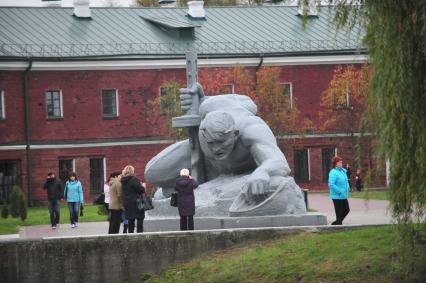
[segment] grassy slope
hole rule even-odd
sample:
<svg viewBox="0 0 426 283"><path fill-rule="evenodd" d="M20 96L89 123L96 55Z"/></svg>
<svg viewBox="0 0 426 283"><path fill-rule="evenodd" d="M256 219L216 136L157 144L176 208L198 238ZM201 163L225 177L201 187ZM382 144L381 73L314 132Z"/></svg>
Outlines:
<svg viewBox="0 0 426 283"><path fill-rule="evenodd" d="M23 223L20 218L13 218L9 215L8 219L0 218L0 234L6 234L17 233L20 226L25 226L46 224L50 224L50 219L49 212L47 206L45 207L36 207L28 208L28 215L26 220ZM98 214L98 205L84 205L84 213L83 217L79 217L80 222L107 221L107 216ZM67 206L62 204L60 211L60 224L69 223L69 210Z"/></svg>
<svg viewBox="0 0 426 283"><path fill-rule="evenodd" d="M389 282L394 281L395 277L391 270L392 265L391 260L396 255L395 244L397 236L393 226L370 228L341 232L334 232L319 234L312 234L308 233L224 251L181 265L150 278L147 282Z"/></svg>

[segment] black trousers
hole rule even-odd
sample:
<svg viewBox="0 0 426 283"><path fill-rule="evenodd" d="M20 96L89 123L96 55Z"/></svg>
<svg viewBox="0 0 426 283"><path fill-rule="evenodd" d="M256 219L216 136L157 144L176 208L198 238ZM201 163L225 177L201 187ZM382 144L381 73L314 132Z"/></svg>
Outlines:
<svg viewBox="0 0 426 283"><path fill-rule="evenodd" d="M119 234L120 224L122 220L122 210L110 210L111 217L110 218L109 225L109 229L108 233L111 234Z"/></svg>
<svg viewBox="0 0 426 283"><path fill-rule="evenodd" d="M128 219L128 233L134 233L135 223L135 221L136 219ZM137 233L142 233L143 231L143 224L144 218L137 218L137 224L136 229L137 227Z"/></svg>
<svg viewBox="0 0 426 283"><path fill-rule="evenodd" d="M190 230L194 230L194 222L193 215L190 215L186 216L180 216L180 229L181 231Z"/></svg>
<svg viewBox="0 0 426 283"><path fill-rule="evenodd" d="M347 199L333 199L333 202L335 210L336 217L336 221L333 222L332 225L342 225L342 223L345 217L346 217L350 210L349 208L349 204Z"/></svg>
<svg viewBox="0 0 426 283"><path fill-rule="evenodd" d="M58 223L59 225L60 217L60 204L58 200L49 200L48 203L48 209L49 209L51 225L55 227Z"/></svg>

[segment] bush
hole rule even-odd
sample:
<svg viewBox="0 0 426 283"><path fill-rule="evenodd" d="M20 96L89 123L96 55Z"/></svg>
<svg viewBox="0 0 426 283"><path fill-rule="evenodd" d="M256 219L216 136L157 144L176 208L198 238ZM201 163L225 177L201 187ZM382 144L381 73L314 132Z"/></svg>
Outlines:
<svg viewBox="0 0 426 283"><path fill-rule="evenodd" d="M101 215L108 215L108 212L105 206L106 205L99 205L98 208L98 214Z"/></svg>
<svg viewBox="0 0 426 283"><path fill-rule="evenodd" d="M22 221L25 221L27 217L27 209L26 204L22 193L22 197L19 200L19 215Z"/></svg>
<svg viewBox="0 0 426 283"><path fill-rule="evenodd" d="M24 196L19 186L15 185L12 190L11 194L10 195L10 201L9 208L11 216L15 218L20 217L21 217L21 219L25 220L27 215L27 208L25 202Z"/></svg>
<svg viewBox="0 0 426 283"><path fill-rule="evenodd" d="M9 210L7 205L4 205L2 208L1 214L2 218L6 219L7 217L8 219L9 214Z"/></svg>

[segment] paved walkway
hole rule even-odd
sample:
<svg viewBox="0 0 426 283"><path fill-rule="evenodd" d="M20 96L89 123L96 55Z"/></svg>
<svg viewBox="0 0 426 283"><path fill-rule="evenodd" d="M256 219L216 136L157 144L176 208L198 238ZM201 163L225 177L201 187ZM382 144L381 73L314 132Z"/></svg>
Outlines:
<svg viewBox="0 0 426 283"><path fill-rule="evenodd" d="M104 222L94 222L80 223L78 228L71 228L69 224L62 224L59 229L52 230L49 225L44 225L30 226L22 228L19 234L5 235L0 235L0 239L17 238L34 238L49 237L93 235L106 234L108 230L108 222ZM343 224L388 224L393 222L387 210L389 203L388 201L372 200L366 201L361 199L349 198L350 212ZM326 215L329 223L333 222L335 219L335 214L333 204L332 202L326 194L311 193L308 197L308 201L310 208Z"/></svg>
<svg viewBox="0 0 426 283"><path fill-rule="evenodd" d="M388 211L389 202L381 200L366 200L354 198L349 199L350 212L343 222L343 224L389 224L393 222ZM326 215L329 224L336 219L333 203L327 194L320 194L317 193L308 195L308 202L310 208Z"/></svg>

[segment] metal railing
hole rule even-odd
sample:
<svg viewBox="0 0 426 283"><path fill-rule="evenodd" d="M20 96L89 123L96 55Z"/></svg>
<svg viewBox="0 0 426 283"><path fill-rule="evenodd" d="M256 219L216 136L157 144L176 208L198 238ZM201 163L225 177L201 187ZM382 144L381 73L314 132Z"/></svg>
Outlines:
<svg viewBox="0 0 426 283"><path fill-rule="evenodd" d="M0 56L25 57L72 57L95 56L145 55L182 55L191 50L201 54L242 54L265 53L283 53L296 52L319 51L350 50L359 49L363 47L359 41L349 39L345 41L333 40L334 41L325 40L304 40L270 41L257 42L249 41L217 42L182 42L178 43L174 42L170 43L120 43L98 44L16 44L4 43L0 44Z"/></svg>

